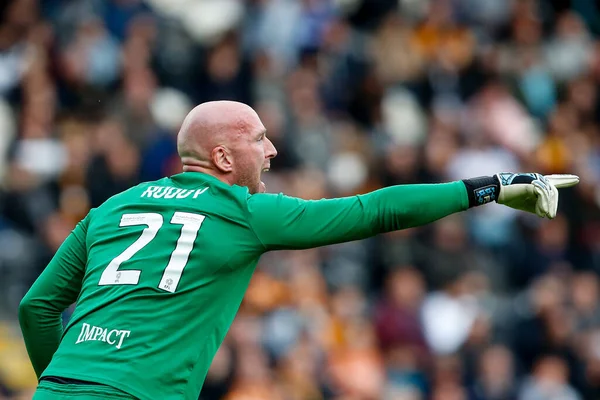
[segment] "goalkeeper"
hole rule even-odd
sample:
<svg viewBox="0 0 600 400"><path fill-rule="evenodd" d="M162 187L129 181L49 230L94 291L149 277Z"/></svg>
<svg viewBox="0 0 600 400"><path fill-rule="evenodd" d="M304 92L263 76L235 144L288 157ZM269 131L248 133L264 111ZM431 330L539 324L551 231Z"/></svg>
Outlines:
<svg viewBox="0 0 600 400"><path fill-rule="evenodd" d="M70 234L20 304L19 318L26 346L39 382L34 400L66 399L129 398L170 400L197 399L209 367L235 316L260 256L266 252L281 249L302 249L367 238L380 233L423 225L455 213L493 202L548 218L556 217L559 196L557 188L577 184L578 177L570 175L511 174L507 173L440 184L392 186L366 194L343 198L309 201L278 194L267 194L260 177L277 154L258 115L248 106L234 102L223 101L200 104L186 118L178 135L178 148L184 172L153 182L143 183L113 197L87 215ZM76 301L76 308L64 332L61 323L61 312Z"/></svg>

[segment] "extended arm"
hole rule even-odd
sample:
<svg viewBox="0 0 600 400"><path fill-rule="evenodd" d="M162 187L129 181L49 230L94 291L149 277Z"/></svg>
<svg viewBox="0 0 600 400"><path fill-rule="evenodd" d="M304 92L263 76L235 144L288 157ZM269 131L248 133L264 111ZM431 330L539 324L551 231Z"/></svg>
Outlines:
<svg viewBox="0 0 600 400"><path fill-rule="evenodd" d="M494 176L486 176L448 183L393 186L363 195L325 200L307 201L282 195L262 194L249 197L248 205L250 224L266 250L309 248L366 238L380 233L424 225L469 208L495 202L516 209L536 214L541 217L555 218L558 205L558 188L573 186L580 181L576 175L553 175L545 176L535 173L501 173Z"/></svg>
<svg viewBox="0 0 600 400"><path fill-rule="evenodd" d="M85 242L89 216L81 222L77 226L61 246L49 264L22 300L19 307L19 320L25 343L32 364L38 378L48 365L59 345L63 331L61 313L68 307L76 301L80 291L84 274L87 256Z"/></svg>
<svg viewBox="0 0 600 400"><path fill-rule="evenodd" d="M268 194L260 194L252 196L248 199L250 222L259 239L267 250L308 248L366 238L381 233L423 225L460 211L466 210L469 204L465 186L461 181L448 183L394 186L382 189L366 194L343 198L308 201L282 195Z"/></svg>

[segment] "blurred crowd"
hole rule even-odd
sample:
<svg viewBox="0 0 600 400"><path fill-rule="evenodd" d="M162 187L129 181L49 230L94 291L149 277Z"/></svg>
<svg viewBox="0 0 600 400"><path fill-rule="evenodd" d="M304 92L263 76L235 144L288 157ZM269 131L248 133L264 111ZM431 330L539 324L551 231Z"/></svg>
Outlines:
<svg viewBox="0 0 600 400"><path fill-rule="evenodd" d="M509 171L579 174L581 184L562 191L558 217L551 222L493 205L452 216L429 226L382 235L372 239L306 251L269 253L262 258L234 325L214 360L201 400L569 400L600 399L600 6L595 0L7 0L0 3L0 321L0 398L27 398L35 382L15 325L17 304L77 222L107 198L140 182L180 172L174 139L184 115L197 103L218 99L239 100L255 107L280 153L264 178L269 190L309 199L357 194L394 184L433 183Z"/></svg>

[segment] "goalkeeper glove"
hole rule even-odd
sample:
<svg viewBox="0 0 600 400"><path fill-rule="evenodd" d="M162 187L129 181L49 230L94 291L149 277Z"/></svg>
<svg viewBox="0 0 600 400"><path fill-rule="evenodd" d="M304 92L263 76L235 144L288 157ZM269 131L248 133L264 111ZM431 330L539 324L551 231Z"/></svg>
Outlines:
<svg viewBox="0 0 600 400"><path fill-rule="evenodd" d="M540 217L555 218L557 211L559 196L557 189L573 186L579 182L579 178L575 175L561 174L545 176L537 173L500 173L490 177L482 177L463 180L468 192L470 207L481 205L494 201L514 209L536 214Z"/></svg>

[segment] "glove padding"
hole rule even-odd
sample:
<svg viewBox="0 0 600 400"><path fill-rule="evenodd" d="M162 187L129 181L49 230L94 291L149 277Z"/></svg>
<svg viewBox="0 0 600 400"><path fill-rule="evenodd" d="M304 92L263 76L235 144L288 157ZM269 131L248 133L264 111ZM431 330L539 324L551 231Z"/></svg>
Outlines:
<svg viewBox="0 0 600 400"><path fill-rule="evenodd" d="M536 173L499 173L496 176L500 184L500 191L497 202L511 208L536 214L540 217L545 217L552 219L556 217L559 197L558 188L564 188L576 185L579 181L579 177L575 175L563 174L548 175L546 176Z"/></svg>

